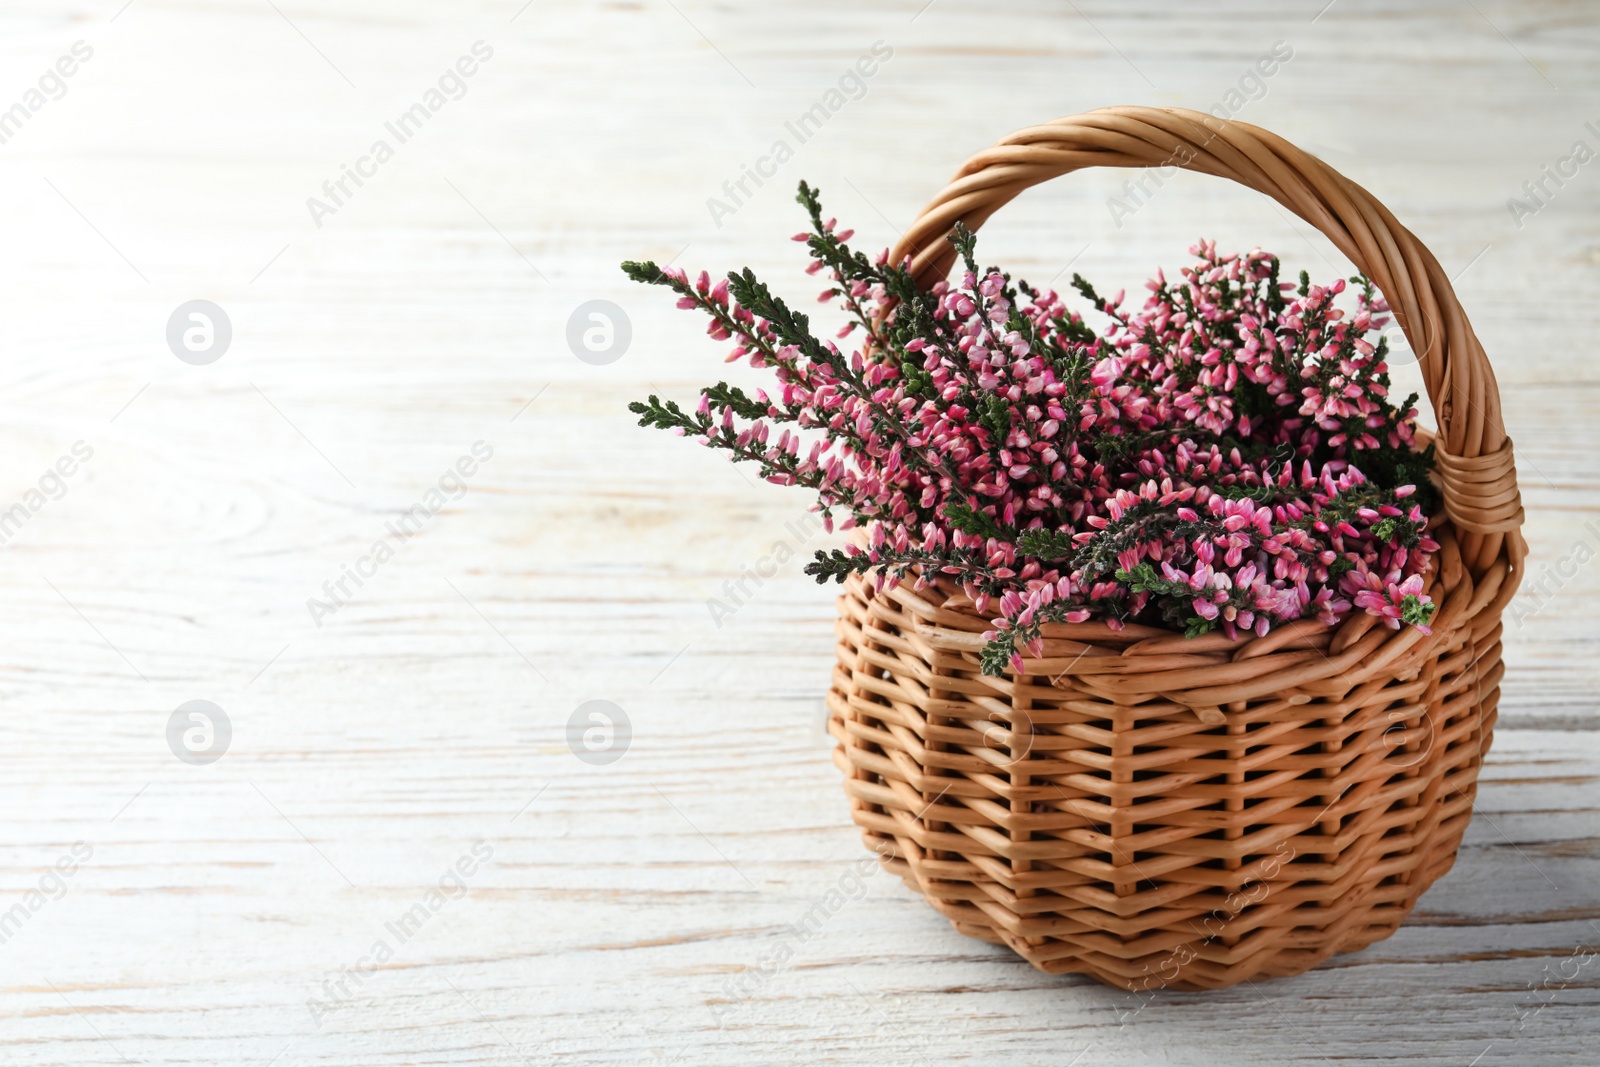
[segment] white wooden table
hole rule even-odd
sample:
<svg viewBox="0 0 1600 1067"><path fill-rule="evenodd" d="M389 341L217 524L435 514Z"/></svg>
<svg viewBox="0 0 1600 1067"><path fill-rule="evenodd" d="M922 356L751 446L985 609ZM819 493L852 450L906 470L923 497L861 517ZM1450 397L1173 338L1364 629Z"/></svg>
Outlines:
<svg viewBox="0 0 1600 1067"><path fill-rule="evenodd" d="M1594 1064L1600 1039L1597 592L1597 525L1600 162L1586 164L1528 218L1506 204L1581 139L1600 149L1600 13L1580 3L1230 5L1202 18L1193 5L894 3L474 3L37 0L0 13L0 110L23 104L0 150L0 511L22 504L1 549L0 1062L22 1064L885 1064ZM870 245L885 245L965 155L1018 126L1111 103L1217 105L1279 40L1294 53L1235 113L1287 135L1378 193L1448 265L1497 367L1522 470L1535 575L1561 568L1508 625L1502 721L1462 858L1394 938L1293 980L1138 1002L1083 980L1045 978L996 948L961 938L919 900L880 874L744 1000L725 995L863 855L825 749L821 705L831 654L832 599L791 561L718 627L704 604L791 534L804 502L685 444L635 429L624 402L653 390L681 398L726 371L696 322L621 278L619 260L649 257L718 271L747 264L803 299L792 185L805 176ZM1242 190L1182 175L1127 219L1107 210L1126 175L1096 172L1026 194L985 231L986 254L1043 283L1069 266L1113 289L1180 262L1194 237L1272 248L1323 277L1348 269L1323 239ZM612 300L631 320L632 344L606 366L579 360L565 341L569 315L588 300ZM623 759L591 766L568 748L568 716L592 699L624 708L633 730ZM201 298L226 311L232 343L208 366L176 359L164 333L175 308ZM175 708L210 700L232 724L221 758L189 763L168 745ZM893 54L802 145L787 130L881 40ZM490 451L408 538L388 532L477 442ZM706 206L786 137L795 152L729 213ZM403 143L389 130L464 56L473 74L452 80ZM71 74L26 95L80 40L93 52ZM351 567L368 575L333 606L324 591ZM367 176L331 203L343 164Z"/></svg>

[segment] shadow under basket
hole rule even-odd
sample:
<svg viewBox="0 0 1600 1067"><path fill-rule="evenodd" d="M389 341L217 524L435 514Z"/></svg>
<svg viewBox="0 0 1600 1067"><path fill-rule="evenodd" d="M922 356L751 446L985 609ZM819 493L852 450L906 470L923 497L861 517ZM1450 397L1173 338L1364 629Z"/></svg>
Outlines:
<svg viewBox="0 0 1600 1067"><path fill-rule="evenodd" d="M1234 641L1215 633L1192 639L1158 628L1087 623L1046 626L1043 652L1019 675L983 676L978 657L989 622L952 583L876 589L872 578L851 578L840 601L838 662L828 700L835 758L867 845L963 934L1006 946L1046 973L1081 973L1118 988L1196 990L1303 972L1335 953L1358 950L1393 933L1425 890L1451 867L1472 810L1479 768L1490 745L1502 674L1500 613L1515 591L1525 553L1515 472L1492 373L1437 261L1366 192L1269 133L1189 111L1118 107L1023 130L969 161L894 250L926 286L950 268L945 235L958 219L973 228L1027 185L1086 166L1181 166L1232 178L1271 196L1322 230L1384 292L1416 351L1438 418L1436 478L1444 509L1431 531L1442 547L1425 581L1436 608L1431 635L1356 612L1335 628L1308 619Z"/></svg>

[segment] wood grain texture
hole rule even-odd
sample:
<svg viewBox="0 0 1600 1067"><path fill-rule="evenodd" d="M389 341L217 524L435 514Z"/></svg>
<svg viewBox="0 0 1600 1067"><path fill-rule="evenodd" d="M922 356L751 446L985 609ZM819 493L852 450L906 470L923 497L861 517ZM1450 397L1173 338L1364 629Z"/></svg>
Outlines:
<svg viewBox="0 0 1600 1067"><path fill-rule="evenodd" d="M94 54L0 149L4 247L0 273L0 512L81 440L94 454L0 549L0 701L0 1062L32 1065L677 1063L1294 1064L1593 1064L1600 994L1599 644L1599 371L1590 355L1600 318L1600 162L1587 163L1519 226L1506 203L1583 141L1600 149L1600 15L1580 2L1180 4L760 3L288 2L11 4L0 17L0 112L82 39ZM793 183L805 176L869 244L885 245L970 152L1034 120L1125 102L1210 108L1280 39L1295 54L1237 114L1315 152L1381 198L1449 267L1498 374L1522 475L1536 596L1508 619L1501 721L1462 858L1394 938L1289 981L1140 1001L1082 980L1046 978L999 949L967 940L887 876L848 879L862 852L824 744L821 697L831 668L833 599L787 562L719 627L705 603L785 539L804 502L697 449L634 429L624 402L652 389L680 397L728 372L692 320L621 279L618 260L649 257L718 270L748 264L800 298ZM1194 237L1271 248L1323 278L1348 269L1327 242L1244 190L1181 174L1118 226L1106 204L1130 175L1095 171L1028 192L984 229L987 255L1042 283L1072 268L1113 289L1179 263ZM494 456L320 628L305 606L479 440ZM305 205L481 39L494 56L319 227ZM894 56L732 215L714 221L706 206L879 40ZM199 368L173 358L163 333L174 307L198 297L225 307L235 336L223 359ZM176 760L165 739L171 712L190 699L214 700L233 723L228 753L207 767ZM634 727L625 758L594 768L567 749L567 717L591 698L617 702ZM566 347L567 318L591 298L625 308L634 340L617 363L591 367ZM846 900L813 934L793 931L832 890ZM466 889L427 896L460 860Z"/></svg>

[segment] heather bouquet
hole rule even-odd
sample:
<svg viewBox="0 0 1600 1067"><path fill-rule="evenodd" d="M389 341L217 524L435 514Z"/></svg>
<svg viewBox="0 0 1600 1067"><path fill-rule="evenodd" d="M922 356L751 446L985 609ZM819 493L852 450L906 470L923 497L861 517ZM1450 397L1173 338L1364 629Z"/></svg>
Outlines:
<svg viewBox="0 0 1600 1067"><path fill-rule="evenodd" d="M752 394L724 382L704 389L691 411L655 396L630 406L644 425L671 430L755 465L766 480L811 490L827 528L862 528L861 543L818 553L806 570L821 582L871 573L880 587L950 578L994 624L980 659L984 673L1023 672L1022 652L1037 655L1044 623L1154 624L1195 636L1216 630L1233 639L1307 617L1332 625L1354 610L1425 630L1435 608L1423 583L1439 545L1429 536L1431 449L1416 448L1414 396L1391 402L1383 339L1387 305L1362 276L1321 285L1281 280L1279 259L1260 250L1232 255L1202 241L1175 280L1158 271L1139 309L1073 275L1081 309L975 259L973 234L957 227L960 277L922 290L904 264L856 251L803 182L798 196L810 217L808 272L828 279L820 300L839 303L849 321L829 340L746 269L718 281L650 263L624 263L630 278L672 289L680 307L706 314L711 338L732 343L729 358L772 371L775 386Z"/></svg>

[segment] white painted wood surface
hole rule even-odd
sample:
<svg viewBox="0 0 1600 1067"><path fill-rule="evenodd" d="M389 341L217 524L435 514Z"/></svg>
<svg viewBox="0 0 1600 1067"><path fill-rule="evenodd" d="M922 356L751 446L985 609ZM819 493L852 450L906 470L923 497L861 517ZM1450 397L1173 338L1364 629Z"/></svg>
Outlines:
<svg viewBox="0 0 1600 1067"><path fill-rule="evenodd" d="M82 440L94 453L0 548L8 608L0 614L0 925L0 1035L0 1062L20 1064L948 1064L1594 1064L1600 1038L1597 594L1597 504L1600 162L1589 163L1519 228L1505 202L1582 140L1600 148L1600 13L1581 3L1188 5L897 3L495 3L34 0L0 12L0 111L82 40L94 53L0 148L0 511ZM634 429L624 402L654 389L680 398L726 371L695 322L621 279L618 260L649 257L720 270L748 263L802 297L792 184L806 176L869 243L884 245L967 153L1028 122L1121 101L1211 107L1280 39L1295 54L1237 114L1303 144L1379 194L1449 265L1498 370L1523 475L1535 569L1562 567L1508 628L1501 726L1462 859L1395 938L1290 981L1150 1001L1034 972L999 949L960 938L916 898L880 874L747 999L729 1002L726 983L760 964L863 854L825 750L820 702L831 656L832 597L788 564L718 628L704 602L782 539L804 502L689 446ZM1105 205L1127 175L1099 172L1028 193L986 230L987 254L1041 283L1071 266L1112 289L1179 262L1194 237L1273 248L1318 275L1346 269L1327 243L1244 191L1183 175L1118 228ZM494 450L455 498L319 628L305 606L479 440ZM706 206L880 40L894 53L765 186L718 226ZM305 206L481 39L494 55L319 228ZM566 347L567 316L589 299L614 300L631 317L632 344L617 363L592 367ZM173 308L202 297L231 317L232 347L209 367L179 363L163 338ZM568 715L592 698L624 707L634 735L619 763L589 767L565 743ZM233 724L226 755L205 767L175 759L165 736L172 710L194 698L218 703ZM467 888L429 908L428 892L460 860ZM403 941L388 926L427 914ZM393 956L362 971L380 939Z"/></svg>

